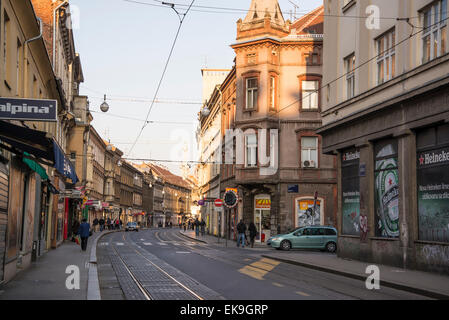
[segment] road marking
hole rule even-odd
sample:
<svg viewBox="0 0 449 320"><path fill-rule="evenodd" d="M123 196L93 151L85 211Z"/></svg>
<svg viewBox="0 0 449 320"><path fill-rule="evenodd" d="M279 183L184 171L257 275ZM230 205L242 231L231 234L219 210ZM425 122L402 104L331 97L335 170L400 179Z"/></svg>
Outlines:
<svg viewBox="0 0 449 320"><path fill-rule="evenodd" d="M175 253L179 254L189 254L192 252L187 252L186 252L179 251Z"/></svg>
<svg viewBox="0 0 449 320"><path fill-rule="evenodd" d="M297 291L296 294L307 297L310 297L310 295L306 293L299 291Z"/></svg>
<svg viewBox="0 0 449 320"><path fill-rule="evenodd" d="M120 242L117 242L116 245L119 246L124 246L124 243Z"/></svg>
<svg viewBox="0 0 449 320"><path fill-rule="evenodd" d="M162 246L166 246L168 244L160 242L158 244Z"/></svg>
<svg viewBox="0 0 449 320"><path fill-rule="evenodd" d="M276 266L280 264L280 262L270 259L264 258L257 261L240 269L239 272L259 280L263 280L263 277L269 272L273 270Z"/></svg>
<svg viewBox="0 0 449 320"><path fill-rule="evenodd" d="M152 244L153 243L146 242L142 244L146 245L144 246L151 246Z"/></svg>
<svg viewBox="0 0 449 320"><path fill-rule="evenodd" d="M281 284L276 282L271 283L275 286L279 287L283 287L285 286Z"/></svg>
<svg viewBox="0 0 449 320"><path fill-rule="evenodd" d="M99 246L107 246L110 244L107 242L101 242L100 241Z"/></svg>
<svg viewBox="0 0 449 320"><path fill-rule="evenodd" d="M141 238L141 239L139 240L144 241L146 240Z"/></svg>

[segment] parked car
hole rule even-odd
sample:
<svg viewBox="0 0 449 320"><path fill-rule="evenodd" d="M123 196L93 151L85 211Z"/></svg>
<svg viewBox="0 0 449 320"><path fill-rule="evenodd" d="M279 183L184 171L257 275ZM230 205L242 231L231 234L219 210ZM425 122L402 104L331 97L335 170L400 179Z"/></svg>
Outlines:
<svg viewBox="0 0 449 320"><path fill-rule="evenodd" d="M337 246L337 231L334 227L328 226L307 226L286 234L278 235L271 238L270 241L272 247L278 249L286 250L295 249L319 249L323 251L325 250L332 253L336 252Z"/></svg>
<svg viewBox="0 0 449 320"><path fill-rule="evenodd" d="M137 231L138 233L139 229L138 224L135 222L128 222L125 228L126 233L128 231Z"/></svg>

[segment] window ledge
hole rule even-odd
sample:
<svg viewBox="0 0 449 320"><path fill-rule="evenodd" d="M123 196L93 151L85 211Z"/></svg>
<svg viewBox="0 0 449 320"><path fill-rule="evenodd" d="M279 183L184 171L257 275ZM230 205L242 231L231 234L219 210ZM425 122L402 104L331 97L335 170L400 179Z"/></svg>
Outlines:
<svg viewBox="0 0 449 320"><path fill-rule="evenodd" d="M350 1L342 8L342 12L344 13L348 10L353 6L356 4L356 0L352 0Z"/></svg>
<svg viewBox="0 0 449 320"><path fill-rule="evenodd" d="M422 244L437 245L449 246L449 243L445 242L432 241L422 240L415 240L414 242L418 244Z"/></svg>
<svg viewBox="0 0 449 320"><path fill-rule="evenodd" d="M242 111L245 112L253 112L257 111L257 108L246 108Z"/></svg>
<svg viewBox="0 0 449 320"><path fill-rule="evenodd" d="M301 107L300 112L306 112L315 113L319 113L320 111L320 109L319 108L309 109L302 109Z"/></svg>

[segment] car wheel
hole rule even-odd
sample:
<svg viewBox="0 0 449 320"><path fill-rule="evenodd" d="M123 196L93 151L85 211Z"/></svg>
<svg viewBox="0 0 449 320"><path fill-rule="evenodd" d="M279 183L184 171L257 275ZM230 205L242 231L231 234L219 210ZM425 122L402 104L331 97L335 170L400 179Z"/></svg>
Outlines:
<svg viewBox="0 0 449 320"><path fill-rule="evenodd" d="M335 242L330 242L326 244L326 250L331 253L334 253L336 250L337 249L336 244Z"/></svg>
<svg viewBox="0 0 449 320"><path fill-rule="evenodd" d="M289 241L285 240L281 242L280 247L283 249L281 250L289 251L291 248L291 243Z"/></svg>

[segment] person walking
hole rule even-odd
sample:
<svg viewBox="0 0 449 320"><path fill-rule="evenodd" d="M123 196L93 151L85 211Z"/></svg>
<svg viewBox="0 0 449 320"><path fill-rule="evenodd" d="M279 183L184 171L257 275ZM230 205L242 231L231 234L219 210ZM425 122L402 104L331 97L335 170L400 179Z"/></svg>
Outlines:
<svg viewBox="0 0 449 320"><path fill-rule="evenodd" d="M197 237L199 236L199 231L200 223L197 217L194 223L195 229L196 238Z"/></svg>
<svg viewBox="0 0 449 320"><path fill-rule="evenodd" d="M119 221L119 228L121 231L123 223L121 219Z"/></svg>
<svg viewBox="0 0 449 320"><path fill-rule="evenodd" d="M80 225L80 224L76 218L72 225L72 242L75 242L75 238L78 234L79 229Z"/></svg>
<svg viewBox="0 0 449 320"><path fill-rule="evenodd" d="M118 230L119 230L120 224L118 217L115 221L115 229Z"/></svg>
<svg viewBox="0 0 449 320"><path fill-rule="evenodd" d="M238 235L237 246L238 248L239 246L241 241L242 247L243 249L245 245L245 233L247 229L246 225L243 221L242 218L237 226Z"/></svg>
<svg viewBox="0 0 449 320"><path fill-rule="evenodd" d="M93 231L96 232L97 230L97 226L99 223L99 219L98 221L97 216L93 221Z"/></svg>
<svg viewBox="0 0 449 320"><path fill-rule="evenodd" d="M206 224L203 218L201 221L200 228L201 226L201 234L204 238L205 232L205 228Z"/></svg>
<svg viewBox="0 0 449 320"><path fill-rule="evenodd" d="M106 221L107 225L108 230L111 230L111 220L109 216L107 219L107 223Z"/></svg>
<svg viewBox="0 0 449 320"><path fill-rule="evenodd" d="M100 218L99 223L100 227L100 231L101 233L104 229L105 220L102 218Z"/></svg>
<svg viewBox="0 0 449 320"><path fill-rule="evenodd" d="M249 230L250 240L250 244L252 249L254 246L255 237L256 237L258 232L257 229L256 225L252 222L251 222L248 229Z"/></svg>
<svg viewBox="0 0 449 320"><path fill-rule="evenodd" d="M90 233L90 225L91 224L87 223L87 219L84 218L79 228L79 233L81 240L81 247L82 251L86 251L87 247L87 244Z"/></svg>
<svg viewBox="0 0 449 320"><path fill-rule="evenodd" d="M187 226L187 221L185 221L183 225L184 231L185 232L186 232Z"/></svg>

